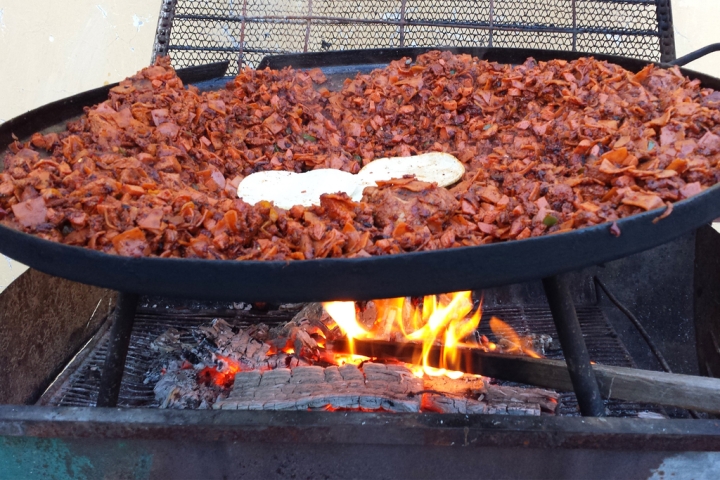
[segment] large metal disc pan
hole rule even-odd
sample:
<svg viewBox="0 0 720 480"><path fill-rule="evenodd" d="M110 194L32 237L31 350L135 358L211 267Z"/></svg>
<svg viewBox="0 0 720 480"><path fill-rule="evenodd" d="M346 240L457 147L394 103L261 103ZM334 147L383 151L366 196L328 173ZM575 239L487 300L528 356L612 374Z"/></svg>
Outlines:
<svg viewBox="0 0 720 480"><path fill-rule="evenodd" d="M666 243L720 216L720 184L694 197L677 203L670 216L656 223L652 221L663 212L661 208L617 221L622 235L615 238L606 224L559 234L480 246L356 259L325 259L287 262L197 260L191 259L129 258L47 241L0 225L0 252L40 271L75 281L132 293L206 299L279 302L315 301L337 299L372 299L486 288L536 279L616 259ZM384 49L291 55L267 58L260 65L276 68L291 65L299 68L322 67L333 85L360 71L367 71L404 56L414 57L430 49ZM36 131L52 127L61 129L69 119L82 113L82 108L104 100L111 85L65 99L27 113L0 126L0 144L4 147L11 142L11 133L23 139ZM569 52L517 49L458 48L449 50L503 63L520 63L530 56L538 60L561 59L572 60L584 54ZM642 69L647 62L621 57L595 55L634 71ZM690 77L700 79L704 86L720 90L720 80L690 71L683 72ZM221 88L224 81L206 82L198 86Z"/></svg>

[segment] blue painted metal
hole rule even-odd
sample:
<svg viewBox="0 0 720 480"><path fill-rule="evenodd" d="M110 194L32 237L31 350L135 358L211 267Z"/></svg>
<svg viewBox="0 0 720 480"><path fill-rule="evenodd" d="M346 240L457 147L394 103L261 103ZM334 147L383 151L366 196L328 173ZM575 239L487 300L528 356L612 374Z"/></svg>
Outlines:
<svg viewBox="0 0 720 480"><path fill-rule="evenodd" d="M39 479L66 480L91 480L101 478L115 479L124 478L135 480L149 479L153 462L153 454L148 452L146 448L133 441L117 440L110 440L99 442L89 439L57 438L43 438L24 436L0 436L0 480L32 480Z"/></svg>

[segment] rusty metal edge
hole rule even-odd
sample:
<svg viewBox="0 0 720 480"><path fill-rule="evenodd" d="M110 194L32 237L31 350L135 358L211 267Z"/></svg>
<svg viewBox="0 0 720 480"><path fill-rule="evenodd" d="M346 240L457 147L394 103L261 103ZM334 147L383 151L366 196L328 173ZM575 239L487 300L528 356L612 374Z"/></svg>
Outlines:
<svg viewBox="0 0 720 480"><path fill-rule="evenodd" d="M218 441L276 443L298 442L318 444L449 446L547 448L619 450L627 449L653 451L720 451L720 420L663 420L616 418L543 417L521 417L492 415L402 414L351 412L186 411L178 410L132 409L111 409L84 407L47 407L2 405L0 409L0 436L15 437L120 439Z"/></svg>

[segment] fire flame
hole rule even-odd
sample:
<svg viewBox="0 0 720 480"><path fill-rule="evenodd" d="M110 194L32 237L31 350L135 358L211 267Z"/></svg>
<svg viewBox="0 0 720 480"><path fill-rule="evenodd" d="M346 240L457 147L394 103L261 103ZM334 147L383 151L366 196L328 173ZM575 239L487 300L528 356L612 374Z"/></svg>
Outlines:
<svg viewBox="0 0 720 480"><path fill-rule="evenodd" d="M496 317L491 317L489 324L491 331L505 344L507 353L521 353L534 358L542 358L539 354L533 350L531 339L519 336L512 327L505 322Z"/></svg>
<svg viewBox="0 0 720 480"><path fill-rule="evenodd" d="M495 351L500 347L502 352L528 355L537 358L541 356L532 349L532 339L519 336L510 325L495 317L490 320L489 325L493 333L498 339L498 344L491 342L483 336L480 344L465 341L479 326L482 315L482 301L475 309L470 291L426 296L419 303L407 298L397 298L372 301L376 310L375 318L364 326L359 319L359 309L354 302L323 302L324 309L347 337L350 354L335 356L342 363L359 363L369 358L354 354L353 339L378 339L414 342L422 342L422 352L420 358L414 360L411 369L417 377L445 375L456 380L465 374L459 370L458 346L463 346ZM434 344L442 344L441 368L435 368L428 365L429 352Z"/></svg>
<svg viewBox="0 0 720 480"><path fill-rule="evenodd" d="M359 323L355 302L328 302L323 304L326 311L337 324L347 337L351 353L353 339L390 339L423 343L422 353L412 369L415 375L420 377L424 374L431 376L445 375L452 378L461 378L464 372L458 371L457 346L464 345L464 339L477 329L482 313L482 304L474 310L471 292L467 291L445 295L424 297L421 304L417 304L406 298L400 298L377 300L373 302L377 311L374 322L367 328ZM443 339L442 368L434 368L428 365L428 355L433 345Z"/></svg>

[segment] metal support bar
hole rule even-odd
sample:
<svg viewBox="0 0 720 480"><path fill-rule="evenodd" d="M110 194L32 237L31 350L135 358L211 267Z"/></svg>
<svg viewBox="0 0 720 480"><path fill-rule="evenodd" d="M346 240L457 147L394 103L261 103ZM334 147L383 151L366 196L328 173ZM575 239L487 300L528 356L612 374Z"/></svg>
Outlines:
<svg viewBox="0 0 720 480"><path fill-rule="evenodd" d="M170 37L177 1L178 0L163 0L160 11L151 61L151 64L154 64L157 58L163 56L168 56Z"/></svg>
<svg viewBox="0 0 720 480"><path fill-rule="evenodd" d="M97 407L116 407L127 354L139 295L121 292L118 297L118 302L115 312L115 318L111 330L107 356L101 376L97 403Z"/></svg>
<svg viewBox="0 0 720 480"><path fill-rule="evenodd" d="M672 13L672 9L670 4L670 0L656 0L656 16L658 28L658 32L660 43L660 62L667 63L675 60L676 54Z"/></svg>
<svg viewBox="0 0 720 480"><path fill-rule="evenodd" d="M565 358L573 387L577 398L580 411L583 416L601 417L605 415L605 410L597 380L591 365L588 351L584 340L570 292L566 283L560 276L553 276L543 279L543 285L558 334L559 339Z"/></svg>

